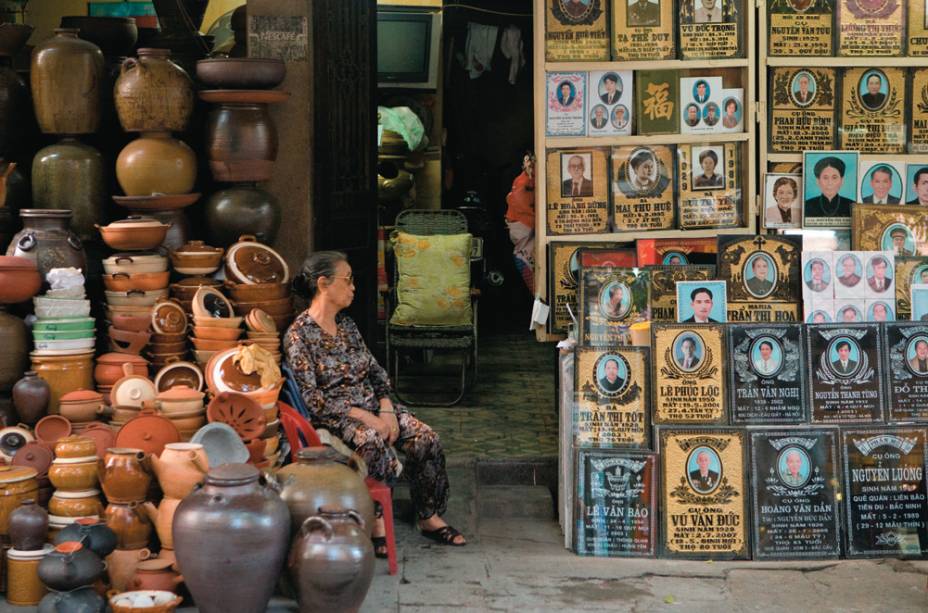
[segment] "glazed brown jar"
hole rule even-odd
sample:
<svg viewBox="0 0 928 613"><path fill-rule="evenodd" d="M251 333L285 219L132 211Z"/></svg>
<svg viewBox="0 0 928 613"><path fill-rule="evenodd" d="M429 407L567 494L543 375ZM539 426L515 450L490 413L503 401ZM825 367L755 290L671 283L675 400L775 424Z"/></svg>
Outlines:
<svg viewBox="0 0 928 613"><path fill-rule="evenodd" d="M216 180L222 182L251 182L266 181L270 179L278 148L277 131L265 104L229 104L220 105L210 111L207 126L207 149L211 171Z"/></svg>
<svg viewBox="0 0 928 613"><path fill-rule="evenodd" d="M101 485L108 500L112 502L126 503L145 500L151 481L151 475L143 463L145 456L144 452L138 449L124 448L112 448L107 450L106 454L103 460L100 476Z"/></svg>
<svg viewBox="0 0 928 613"><path fill-rule="evenodd" d="M86 256L80 238L70 230L69 226L73 213L67 210L21 209L20 214L24 228L13 237L5 255L26 257L35 261L43 278L53 268L72 267L86 270Z"/></svg>
<svg viewBox="0 0 928 613"><path fill-rule="evenodd" d="M187 194L193 189L196 177L196 157L192 149L182 141L172 138L168 132L145 132L137 139L129 143L119 154L116 165L117 180L127 196L148 196L156 193L165 194Z"/></svg>
<svg viewBox="0 0 928 613"><path fill-rule="evenodd" d="M88 490L96 488L98 481L98 462L95 457L92 461L72 463L55 460L49 470L49 479L55 488L72 491Z"/></svg>
<svg viewBox="0 0 928 613"><path fill-rule="evenodd" d="M48 508L50 514L59 517L98 517L102 515L104 510L100 499L98 490L73 491L56 490L50 499Z"/></svg>
<svg viewBox="0 0 928 613"><path fill-rule="evenodd" d="M140 48L138 52L138 58L127 58L123 63L115 87L115 100L118 117L124 129L129 132L169 131L180 132L184 130L193 110L194 98L192 81L185 71L170 60L170 51L166 49Z"/></svg>
<svg viewBox="0 0 928 613"><path fill-rule="evenodd" d="M147 547L151 536L152 524L144 510L138 503L121 504L112 502L105 508L104 517L107 525L117 536L117 548L122 549L137 549Z"/></svg>
<svg viewBox="0 0 928 613"><path fill-rule="evenodd" d="M36 118L43 133L75 135L92 133L96 131L100 121L101 97L100 87L104 77L104 60L101 50L95 45L79 38L77 29L60 28L55 30L55 35L40 44L33 50L30 71L30 79Z"/></svg>

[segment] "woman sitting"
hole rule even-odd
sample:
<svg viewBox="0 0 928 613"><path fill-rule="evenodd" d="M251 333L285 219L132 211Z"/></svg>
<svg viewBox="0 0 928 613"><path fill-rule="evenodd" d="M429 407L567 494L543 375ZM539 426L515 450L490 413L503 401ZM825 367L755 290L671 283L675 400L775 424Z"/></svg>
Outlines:
<svg viewBox="0 0 928 613"><path fill-rule="evenodd" d="M344 252L322 251L313 254L304 262L301 273L294 282L295 290L312 300L309 308L298 316L285 335L284 346L288 362L305 403L312 415L312 422L339 437L367 462L369 476L393 486L398 478L399 464L391 446L401 449L407 456L404 469L410 482L412 501L417 512L420 531L427 538L443 544L461 546L466 543L464 537L440 517L446 511L449 489L444 456L438 436L430 427L417 419L401 405L394 405L390 399L391 389L388 375L368 349L354 322L341 311L352 303L355 291L351 267ZM387 557L383 519L379 517L374 532L375 549L378 557Z"/></svg>

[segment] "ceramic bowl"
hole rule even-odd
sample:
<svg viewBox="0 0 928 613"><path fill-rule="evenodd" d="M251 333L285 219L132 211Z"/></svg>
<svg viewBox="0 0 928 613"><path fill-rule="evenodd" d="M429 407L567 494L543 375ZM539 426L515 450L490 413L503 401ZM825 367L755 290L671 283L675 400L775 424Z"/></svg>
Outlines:
<svg viewBox="0 0 928 613"><path fill-rule="evenodd" d="M149 291L164 289L168 287L170 273L167 271L156 273L139 273L133 274L123 273L119 273L112 275L103 275L104 284L107 290L112 291L126 292L134 290Z"/></svg>
<svg viewBox="0 0 928 613"><path fill-rule="evenodd" d="M191 337L191 341L197 350L214 351L218 351L236 347L238 344L238 340L213 340Z"/></svg>
<svg viewBox="0 0 928 613"><path fill-rule="evenodd" d="M94 489L98 484L98 461L94 455L93 461L76 463L61 463L55 460L49 470L49 479L55 488L69 491Z"/></svg>
<svg viewBox="0 0 928 613"><path fill-rule="evenodd" d="M249 458L248 450L236 431L229 425L219 422L213 422L202 427L191 437L191 442L202 444L207 455L210 468L229 463L246 463Z"/></svg>
<svg viewBox="0 0 928 613"><path fill-rule="evenodd" d="M286 74L286 68L284 62L278 59L248 58L211 58L197 61L196 70L197 78L206 85L208 89L238 89L251 90L272 89L282 82Z"/></svg>
<svg viewBox="0 0 928 613"><path fill-rule="evenodd" d="M183 308L176 300L170 299L165 299L159 301L152 310L151 315L151 321L153 330L160 335L174 335L186 333L188 324L186 313Z"/></svg>
<svg viewBox="0 0 928 613"><path fill-rule="evenodd" d="M106 290L105 292L107 303L111 306L125 306L148 307L155 305L159 299L168 297L168 290L165 288L147 291L135 290L124 292L119 292Z"/></svg>
<svg viewBox="0 0 928 613"><path fill-rule="evenodd" d="M222 341L235 341L241 336L242 328L230 328L202 326L194 326L194 336L199 339Z"/></svg>
<svg viewBox="0 0 928 613"><path fill-rule="evenodd" d="M195 350L193 352L198 365L201 369L204 368L212 357L214 355L219 352L215 351Z"/></svg>
<svg viewBox="0 0 928 613"><path fill-rule="evenodd" d="M194 326L214 327L235 328L240 328L243 321L243 317L229 317L223 318L201 317L194 315Z"/></svg>
<svg viewBox="0 0 928 613"><path fill-rule="evenodd" d="M95 337L96 329L89 329L85 330L65 331L32 331L33 339L37 341L74 340L91 339Z"/></svg>
<svg viewBox="0 0 928 613"><path fill-rule="evenodd" d="M86 299L86 291L82 283L81 286L50 289L43 295L48 298L57 299Z"/></svg>
<svg viewBox="0 0 928 613"><path fill-rule="evenodd" d="M272 318L290 316L293 312L293 308L292 303L288 297L279 301L269 301L253 303L236 303L234 308L237 315L245 316L253 310L258 309L263 310Z"/></svg>
<svg viewBox="0 0 928 613"><path fill-rule="evenodd" d="M264 300L270 300L284 298L290 295L290 286L286 283L239 284L228 280L223 284L230 296L235 302L254 302Z"/></svg>
<svg viewBox="0 0 928 613"><path fill-rule="evenodd" d="M143 317L124 314L116 314L110 323L115 329L126 330L134 332L149 332L151 324L149 317Z"/></svg>
<svg viewBox="0 0 928 613"><path fill-rule="evenodd" d="M170 285L170 289L172 297L182 300L191 301L199 288L202 286L218 288L222 286L222 282L212 278L203 276L195 276L179 280L179 281Z"/></svg>
<svg viewBox="0 0 928 613"><path fill-rule="evenodd" d="M232 303L218 290L214 288L204 287L200 287L194 296L192 305L193 313L196 318L228 318L234 316Z"/></svg>
<svg viewBox="0 0 928 613"><path fill-rule="evenodd" d="M185 386L197 391L203 390L204 378L202 372L199 367L190 362L182 361L177 361L166 366L157 373L154 380L156 388L160 393L173 387L181 385Z"/></svg>
<svg viewBox="0 0 928 613"><path fill-rule="evenodd" d="M80 317L76 318L70 318L52 319L36 320L32 327L33 331L70 331L94 329L96 320L90 317Z"/></svg>
<svg viewBox="0 0 928 613"><path fill-rule="evenodd" d="M148 352L152 354L173 354L186 352L187 348L186 339L178 342L164 343L149 343L148 348Z"/></svg>
<svg viewBox="0 0 928 613"><path fill-rule="evenodd" d="M168 258L155 254L134 254L120 253L103 260L104 271L108 274L126 273L130 274L141 273L151 273L164 272L168 270Z"/></svg>
<svg viewBox="0 0 928 613"><path fill-rule="evenodd" d="M151 339L151 343L170 344L182 342L187 342L188 334L185 330L183 332L168 334L153 333Z"/></svg>
<svg viewBox="0 0 928 613"><path fill-rule="evenodd" d="M36 295L42 286L42 278L35 263L28 258L12 256L0 256L0 303L13 304L25 301Z"/></svg>
<svg viewBox="0 0 928 613"><path fill-rule="evenodd" d="M180 432L194 432L208 423L206 417L202 412L195 415L186 415L182 416L174 414L165 414L165 417L168 417L178 430Z"/></svg>
<svg viewBox="0 0 928 613"><path fill-rule="evenodd" d="M119 251L143 251L153 249L162 244L172 224L163 224L156 220L130 217L126 220L118 221L105 226L95 225L102 237L105 244L112 249Z"/></svg>
<svg viewBox="0 0 928 613"><path fill-rule="evenodd" d="M78 351L92 349L95 347L96 342L94 338L86 338L88 339L66 340L34 340L35 350L40 352L53 351Z"/></svg>
<svg viewBox="0 0 928 613"><path fill-rule="evenodd" d="M60 300L44 299L40 297L34 297L35 314L38 319L88 318L90 312L90 300Z"/></svg>
<svg viewBox="0 0 928 613"><path fill-rule="evenodd" d="M34 29L33 26L24 24L4 23L0 25L0 56L8 57L16 55L26 44Z"/></svg>
<svg viewBox="0 0 928 613"><path fill-rule="evenodd" d="M143 350L150 340L151 334L148 332L135 332L123 330L119 330L111 326L108 331L110 341L110 345L113 352L137 355Z"/></svg>
<svg viewBox="0 0 928 613"><path fill-rule="evenodd" d="M207 275L213 273L221 266L224 249L206 246L200 240L186 244L179 249L171 252L170 256L173 268L181 274L194 275Z"/></svg>

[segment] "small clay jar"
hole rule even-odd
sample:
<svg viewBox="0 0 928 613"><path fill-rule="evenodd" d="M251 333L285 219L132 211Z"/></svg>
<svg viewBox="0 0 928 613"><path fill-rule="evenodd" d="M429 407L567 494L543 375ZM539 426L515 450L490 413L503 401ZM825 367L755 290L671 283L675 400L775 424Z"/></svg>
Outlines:
<svg viewBox="0 0 928 613"><path fill-rule="evenodd" d="M136 549L116 549L106 558L108 574L112 588L118 592L122 592L127 591L129 582L134 575L137 565L141 562L151 558L152 554L150 550L146 548L140 548Z"/></svg>
<svg viewBox="0 0 928 613"><path fill-rule="evenodd" d="M144 500L151 483L151 475L144 465L145 459L145 453L139 449L123 448L109 448L103 460L100 475L100 482L107 499L112 502L127 503L134 501Z"/></svg>
<svg viewBox="0 0 928 613"><path fill-rule="evenodd" d="M135 573L128 585L129 590L153 590L168 591L176 593L179 585L183 582L183 578L173 567L173 561L158 558L141 562L136 566Z"/></svg>
<svg viewBox="0 0 928 613"><path fill-rule="evenodd" d="M93 584L102 574L104 570L104 564L102 559L82 544L77 542L68 542L57 545L40 563L38 570L39 577L46 586L57 591L67 591Z"/></svg>
<svg viewBox="0 0 928 613"><path fill-rule="evenodd" d="M96 488L98 484L98 462L95 457L93 461L74 463L63 463L59 460L55 460L49 470L49 479L55 488L72 491L79 490L87 490Z"/></svg>
<svg viewBox="0 0 928 613"><path fill-rule="evenodd" d="M73 541L80 542L102 558L108 556L117 547L117 536L101 519L80 518L60 530L53 540L56 545L64 542Z"/></svg>
<svg viewBox="0 0 928 613"><path fill-rule="evenodd" d="M100 499L98 490L72 491L59 490L54 492L49 502L49 514L60 517L97 517L103 514L103 505Z"/></svg>
<svg viewBox="0 0 928 613"><path fill-rule="evenodd" d="M27 371L22 378L13 387L12 391L13 403L21 423L33 427L38 420L46 415L50 396L50 389L48 384L33 371Z"/></svg>
<svg viewBox="0 0 928 613"><path fill-rule="evenodd" d="M21 502L19 506L10 514L8 533L13 548L22 551L42 550L46 540L48 527L48 513L41 507L37 505L32 498Z"/></svg>
<svg viewBox="0 0 928 613"><path fill-rule="evenodd" d="M111 502L105 509L104 515L107 526L116 534L119 549L140 549L148 546L152 530L152 523L142 507L136 502L125 504Z"/></svg>

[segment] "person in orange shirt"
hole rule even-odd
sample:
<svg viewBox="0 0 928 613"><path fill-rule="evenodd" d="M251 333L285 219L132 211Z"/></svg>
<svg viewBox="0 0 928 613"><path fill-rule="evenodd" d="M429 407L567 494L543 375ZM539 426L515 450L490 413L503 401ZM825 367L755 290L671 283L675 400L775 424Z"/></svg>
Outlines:
<svg viewBox="0 0 928 613"><path fill-rule="evenodd" d="M534 173L535 155L528 152L523 159L523 172L514 180L511 190L506 196L507 208L505 217L511 240L514 246L514 254L516 267L523 279L530 293L534 294L535 207L535 182Z"/></svg>

